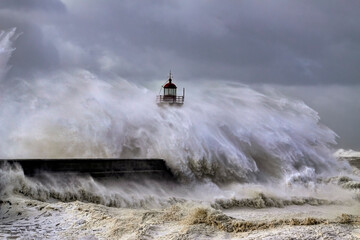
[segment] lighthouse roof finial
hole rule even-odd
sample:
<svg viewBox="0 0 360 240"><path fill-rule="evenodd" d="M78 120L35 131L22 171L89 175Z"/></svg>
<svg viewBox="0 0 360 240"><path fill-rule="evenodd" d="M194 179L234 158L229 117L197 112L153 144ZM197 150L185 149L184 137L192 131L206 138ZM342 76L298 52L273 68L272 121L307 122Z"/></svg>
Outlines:
<svg viewBox="0 0 360 240"><path fill-rule="evenodd" d="M172 80L172 74L170 69L169 77L169 81L171 84Z"/></svg>
<svg viewBox="0 0 360 240"><path fill-rule="evenodd" d="M169 78L167 83L162 87L165 88L171 88L175 89L177 88L175 84L173 83L172 82L172 76L171 69L169 73Z"/></svg>

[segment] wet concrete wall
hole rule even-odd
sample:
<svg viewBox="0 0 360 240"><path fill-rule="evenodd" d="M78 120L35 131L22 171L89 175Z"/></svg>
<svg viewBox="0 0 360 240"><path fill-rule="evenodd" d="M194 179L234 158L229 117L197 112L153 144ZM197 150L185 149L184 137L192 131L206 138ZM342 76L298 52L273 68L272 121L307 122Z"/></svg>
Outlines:
<svg viewBox="0 0 360 240"><path fill-rule="evenodd" d="M89 158L85 159L0 159L0 165L5 164L13 165L18 164L21 166L25 174L31 176L45 171L48 172L72 172L88 174L98 177L114 175L139 174L158 175L171 176L171 172L166 165L165 161L161 159L108 159L96 158L92 159Z"/></svg>

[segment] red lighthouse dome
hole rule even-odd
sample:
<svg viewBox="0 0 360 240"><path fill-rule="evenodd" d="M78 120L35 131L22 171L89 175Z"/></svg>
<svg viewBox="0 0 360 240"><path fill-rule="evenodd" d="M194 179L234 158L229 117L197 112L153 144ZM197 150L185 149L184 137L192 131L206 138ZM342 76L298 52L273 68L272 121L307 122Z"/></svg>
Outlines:
<svg viewBox="0 0 360 240"><path fill-rule="evenodd" d="M171 71L169 77L169 78L167 83L163 86L164 90L164 96L176 96L176 92L177 86L173 83L172 82L172 78Z"/></svg>
<svg viewBox="0 0 360 240"><path fill-rule="evenodd" d="M173 83L172 82L171 75L168 81L168 83L167 83L162 87L165 88L172 88L176 89L178 87Z"/></svg>

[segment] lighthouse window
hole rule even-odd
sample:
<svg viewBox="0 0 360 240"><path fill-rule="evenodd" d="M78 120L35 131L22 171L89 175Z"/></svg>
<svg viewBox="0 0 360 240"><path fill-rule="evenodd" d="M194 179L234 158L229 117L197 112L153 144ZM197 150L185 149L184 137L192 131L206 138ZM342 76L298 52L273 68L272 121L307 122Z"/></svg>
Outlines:
<svg viewBox="0 0 360 240"><path fill-rule="evenodd" d="M176 95L176 88L164 88L164 95Z"/></svg>

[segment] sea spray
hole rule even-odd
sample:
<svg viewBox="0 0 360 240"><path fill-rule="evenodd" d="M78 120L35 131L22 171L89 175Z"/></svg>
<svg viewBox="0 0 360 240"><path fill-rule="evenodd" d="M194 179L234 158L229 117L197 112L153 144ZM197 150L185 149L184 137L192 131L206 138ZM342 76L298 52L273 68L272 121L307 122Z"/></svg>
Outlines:
<svg viewBox="0 0 360 240"><path fill-rule="evenodd" d="M13 48L13 43L19 35L20 34L16 34L16 28L14 28L7 31L1 30L0 31L0 82L1 82L7 72L10 68L7 64L15 48Z"/></svg>
<svg viewBox="0 0 360 240"><path fill-rule="evenodd" d="M2 158L54 158L79 157L155 158L163 158L176 175L188 179L210 179L216 182L236 181L241 182L268 182L285 180L302 173L307 174L313 171L313 176L329 173L340 166L331 153L330 147L335 144L336 134L320 123L317 113L300 101L290 100L280 96L268 96L243 85L228 82L218 83L199 83L195 85L186 82L188 92L185 106L178 108L168 106L160 107L155 104L156 92L118 78L102 79L87 70L76 69L65 71L58 71L45 76L24 79L16 84L3 82L2 88L6 88L0 103L0 130L2 137L0 144L0 154ZM12 50L11 41L16 31L12 30L1 34L1 62L6 63ZM2 72L6 69L6 65L2 64Z"/></svg>
<svg viewBox="0 0 360 240"><path fill-rule="evenodd" d="M328 171L338 165L330 153L329 146L335 143L335 134L329 129L319 124L317 114L303 103L279 98L271 98L242 85L226 84L219 86L203 85L203 91L198 90L193 96L189 93L186 104L182 108L158 107L153 100L155 93L124 81L102 81L88 71L80 70L73 73L68 73L52 76L55 80L40 79L34 80L27 86L15 89L16 96L6 96L6 100L0 103L3 110L2 126L12 126L2 130L3 134L1 153L2 157L41 157L45 158L74 157L164 158L176 174L196 178L210 178L216 181L236 180L245 182L266 181L285 178L294 173L307 172L309 168L317 174Z"/></svg>

